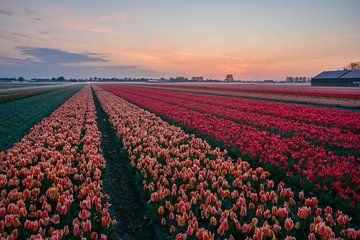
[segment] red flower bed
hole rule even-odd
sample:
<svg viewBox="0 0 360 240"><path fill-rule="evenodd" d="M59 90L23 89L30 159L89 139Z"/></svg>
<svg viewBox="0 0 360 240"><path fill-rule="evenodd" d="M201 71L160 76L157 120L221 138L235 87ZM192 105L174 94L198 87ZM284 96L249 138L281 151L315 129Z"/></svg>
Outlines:
<svg viewBox="0 0 360 240"><path fill-rule="evenodd" d="M256 109L261 108L267 104L262 101L252 101L246 106L247 112L242 109L247 100L236 99L235 103L229 103L229 98L199 95L193 94L176 93L169 91L148 89L126 88L121 87L121 90L126 92L151 98L182 106L198 111L200 111L239 122L248 125L282 135L289 136L293 136L315 143L316 145L327 146L332 150L334 148L341 151L347 151L358 156L360 148L360 113L356 112L325 109L322 113L322 118L331 119L328 122L336 120L333 126L326 127L304 121L311 114L311 110L315 112L320 110L315 108L305 107L294 105L273 103L267 103L268 107L272 112L276 112L283 117L279 117L256 111ZM287 115L292 117L292 119L285 119ZM306 113L301 110L306 108Z"/></svg>
<svg viewBox="0 0 360 240"><path fill-rule="evenodd" d="M337 106L349 108L359 108L360 104L359 97L360 93L359 89L355 88L333 87L320 87L298 86L282 86L260 85L229 84L212 84L200 83L198 84L141 84L131 85L129 86L143 87L155 89L165 89L185 92L202 93L218 95L224 96L222 95L248 98L252 98L266 100L297 103L303 103L324 106ZM326 93L329 97L315 96L307 96L301 94L300 90L314 92L318 94ZM273 89L277 90L282 89L290 89L293 94L277 94L273 93ZM250 91L255 89L262 89L262 91ZM332 94L337 94L342 97L338 98ZM343 94L349 94L348 98L343 96ZM351 98L351 96L358 96L355 98ZM231 90L226 90L227 87Z"/></svg>
<svg viewBox="0 0 360 240"><path fill-rule="evenodd" d="M182 84L178 85L164 84L158 84L155 86L162 87L170 87L176 89L187 89L191 90L196 89L215 91L233 92L260 93L265 94L288 95L298 96L319 97L349 99L360 99L360 91L356 88L347 88L321 87L299 86L287 86L255 85L232 85L230 86L226 84L214 84L190 85Z"/></svg>
<svg viewBox="0 0 360 240"><path fill-rule="evenodd" d="M350 218L339 211L333 212L332 207L320 208L316 197L306 198L303 192L295 193L281 182L276 186L270 177L270 173L259 167L255 169L251 168L248 162L239 160L235 163L228 157L226 151L211 148L205 141L185 133L179 128L171 125L156 116L125 101L106 91L96 91L97 96L128 152L131 165L141 177L144 190L148 192L149 202L159 220L174 238L179 239L301 239L307 238L312 239L355 239L360 237L360 232L348 227Z"/></svg>
<svg viewBox="0 0 360 240"><path fill-rule="evenodd" d="M166 96L175 96L177 98L215 105L238 110L248 113L253 113L263 115L267 115L286 120L292 120L298 122L312 124L320 126L325 126L331 128L337 128L344 132L360 132L360 113L347 110L342 110L326 108L313 107L295 104L289 104L265 101L252 100L241 98L217 96L212 95L196 94L177 92L172 91L147 89L154 93ZM145 91L146 89L139 90L138 88L132 88L137 92ZM117 85L113 85L114 88Z"/></svg>
<svg viewBox="0 0 360 240"><path fill-rule="evenodd" d="M211 114L191 110L185 107L170 104L144 96L137 95L128 89L122 90L122 87L102 86L116 94L141 106L149 109L207 137L223 143L229 148L235 148L241 153L244 158L254 162L259 161L277 168L279 167L287 172L287 176L293 179L297 183L301 184L306 180L315 185L318 191L330 202L337 204L339 207L355 213L360 210L360 178L360 167L358 163L360 159L353 156L339 156L321 146L314 146L300 137L296 136L289 138L285 138L265 131L261 131L250 126L239 124L223 118L218 118ZM136 89L137 93L141 93L141 89ZM310 190L314 186L307 186ZM176 92L173 97L176 98Z"/></svg>
<svg viewBox="0 0 360 240"><path fill-rule="evenodd" d="M100 143L100 135L96 123L96 112L90 87L88 85L62 105L47 118L32 128L31 132L9 150L0 153L0 188L1 192L0 205L0 237L11 239L35 239L48 238L55 239L84 237L94 239L106 239L107 229L113 222L108 211L107 195L102 192L102 184L101 175L105 165L105 161L101 154Z"/></svg>

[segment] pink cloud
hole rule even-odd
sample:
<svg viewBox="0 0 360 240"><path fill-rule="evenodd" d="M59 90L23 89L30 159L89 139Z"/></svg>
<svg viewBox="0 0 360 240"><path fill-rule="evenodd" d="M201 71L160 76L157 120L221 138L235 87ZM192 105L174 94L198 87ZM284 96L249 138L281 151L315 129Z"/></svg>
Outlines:
<svg viewBox="0 0 360 240"><path fill-rule="evenodd" d="M74 20L64 22L62 23L62 27L69 30L73 30L89 32L102 33L115 33L117 32L113 29L109 27L98 25L86 22L79 19L78 18L75 22Z"/></svg>

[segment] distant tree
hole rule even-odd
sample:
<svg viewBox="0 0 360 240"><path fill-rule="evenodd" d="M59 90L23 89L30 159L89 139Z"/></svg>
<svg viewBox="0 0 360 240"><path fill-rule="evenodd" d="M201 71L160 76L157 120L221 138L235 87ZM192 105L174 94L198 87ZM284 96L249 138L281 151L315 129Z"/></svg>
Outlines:
<svg viewBox="0 0 360 240"><path fill-rule="evenodd" d="M25 79L23 77L19 77L18 80L18 81L23 82Z"/></svg>
<svg viewBox="0 0 360 240"><path fill-rule="evenodd" d="M348 64L348 65L344 67L344 70L360 70L360 61L356 62L352 62Z"/></svg>

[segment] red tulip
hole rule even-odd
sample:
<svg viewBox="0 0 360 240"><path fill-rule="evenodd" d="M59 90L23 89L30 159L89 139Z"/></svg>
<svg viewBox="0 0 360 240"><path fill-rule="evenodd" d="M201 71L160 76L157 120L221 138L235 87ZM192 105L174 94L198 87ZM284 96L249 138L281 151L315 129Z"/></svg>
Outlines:
<svg viewBox="0 0 360 240"><path fill-rule="evenodd" d="M79 225L75 223L73 226L73 234L74 236L78 236L80 231Z"/></svg>
<svg viewBox="0 0 360 240"><path fill-rule="evenodd" d="M286 218L284 225L284 226L287 231L291 231L293 229L294 225L293 220L290 218Z"/></svg>

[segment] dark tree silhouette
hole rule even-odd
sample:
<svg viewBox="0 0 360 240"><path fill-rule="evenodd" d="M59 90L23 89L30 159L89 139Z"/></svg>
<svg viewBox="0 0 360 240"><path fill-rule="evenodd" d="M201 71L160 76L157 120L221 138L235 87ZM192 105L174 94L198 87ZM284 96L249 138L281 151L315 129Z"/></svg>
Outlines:
<svg viewBox="0 0 360 240"><path fill-rule="evenodd" d="M360 70L360 61L356 62L352 62L348 64L348 65L344 67L344 70Z"/></svg>

